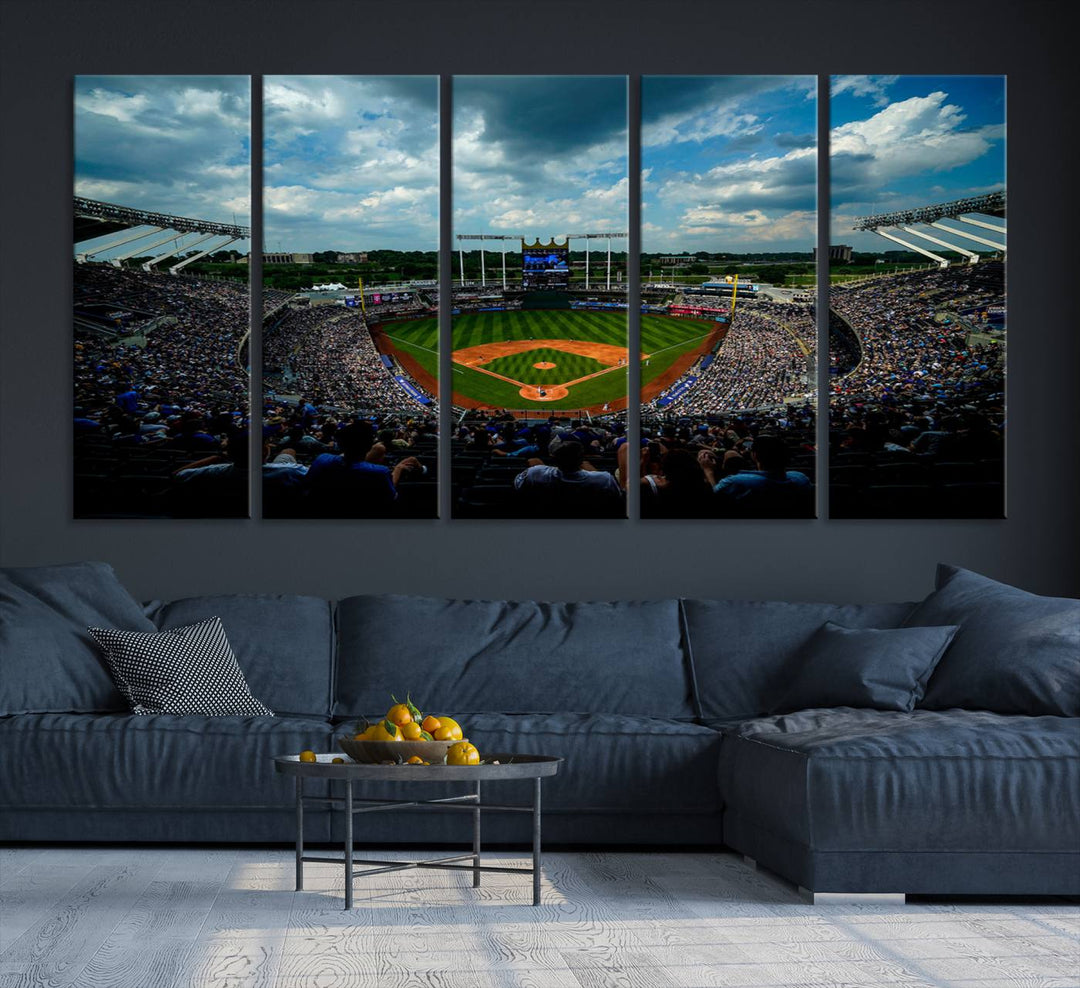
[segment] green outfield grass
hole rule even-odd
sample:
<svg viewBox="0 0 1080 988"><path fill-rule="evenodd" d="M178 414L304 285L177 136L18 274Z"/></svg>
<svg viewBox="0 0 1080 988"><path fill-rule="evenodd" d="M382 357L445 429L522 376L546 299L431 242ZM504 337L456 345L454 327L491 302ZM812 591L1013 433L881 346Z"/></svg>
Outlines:
<svg viewBox="0 0 1080 988"><path fill-rule="evenodd" d="M539 348L512 355L494 359L482 365L483 369L528 384L563 383L605 370L608 366L593 358L550 348ZM554 363L554 368L540 369L533 365L542 362Z"/></svg>
<svg viewBox="0 0 1080 988"><path fill-rule="evenodd" d="M498 341L530 339L574 339L626 347L627 325L626 312L599 312L575 310L530 310L520 311L463 314L453 318L452 337L455 350ZM455 364L453 370L453 391L498 407L522 409L567 409L597 406L626 397L627 367L616 367L571 389L568 398L545 402L531 402L522 397L517 387L471 368ZM641 367L642 384L647 384L671 367L680 356L698 347L717 325L709 321L645 315L641 316L642 350L650 355ZM539 347L535 351L497 359L484 366L525 383L561 383L601 369L600 363L584 357ZM381 330L401 351L408 353L435 378L438 374L438 325L434 317L386 324ZM520 361L527 357L519 374L502 370L505 361ZM531 365L548 358L558 366L552 371L538 371ZM580 373L566 373L571 361L575 367L596 365ZM541 350L554 355L546 358L534 355ZM525 372L543 376L525 377Z"/></svg>

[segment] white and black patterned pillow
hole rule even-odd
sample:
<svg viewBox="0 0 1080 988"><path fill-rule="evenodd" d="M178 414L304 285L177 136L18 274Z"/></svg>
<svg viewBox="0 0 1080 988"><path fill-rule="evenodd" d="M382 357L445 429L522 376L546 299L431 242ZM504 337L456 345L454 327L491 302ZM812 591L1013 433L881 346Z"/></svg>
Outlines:
<svg viewBox="0 0 1080 988"><path fill-rule="evenodd" d="M126 697L133 713L141 715L162 713L225 716L274 715L269 709L252 695L228 641L220 619L215 617L191 625L157 632L136 632L88 628L90 634L102 648L107 664L120 692Z"/></svg>

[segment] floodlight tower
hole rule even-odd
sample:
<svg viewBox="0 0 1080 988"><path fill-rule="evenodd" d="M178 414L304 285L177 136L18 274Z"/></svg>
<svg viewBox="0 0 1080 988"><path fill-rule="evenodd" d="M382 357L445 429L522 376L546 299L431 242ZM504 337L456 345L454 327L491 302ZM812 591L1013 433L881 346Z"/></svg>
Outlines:
<svg viewBox="0 0 1080 988"><path fill-rule="evenodd" d="M481 285L486 288L486 272L484 254L484 242L491 240L501 241L501 259L502 285L504 292L507 288L506 267L506 241L517 241L521 240L521 235L504 235L488 234L464 235L458 234L457 238L459 243L459 272L461 285L465 284L462 240L480 241L481 269Z"/></svg>
<svg viewBox="0 0 1080 988"><path fill-rule="evenodd" d="M571 240L584 239L585 243L586 264L585 269L585 290L590 289L589 240L594 239L607 239L606 286L609 291L611 287L611 239L624 239L628 237L627 233L606 233L569 234L565 236L568 248Z"/></svg>

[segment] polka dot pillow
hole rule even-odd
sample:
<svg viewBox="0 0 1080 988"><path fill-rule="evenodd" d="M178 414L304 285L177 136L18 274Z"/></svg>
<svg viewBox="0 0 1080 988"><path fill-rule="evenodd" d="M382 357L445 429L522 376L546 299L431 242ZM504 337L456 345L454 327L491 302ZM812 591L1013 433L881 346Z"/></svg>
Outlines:
<svg viewBox="0 0 1080 988"><path fill-rule="evenodd" d="M87 630L102 649L113 679L135 714L187 714L217 716L273 716L273 712L252 695L227 639L223 625L217 616L192 625L156 632L133 632L92 628Z"/></svg>

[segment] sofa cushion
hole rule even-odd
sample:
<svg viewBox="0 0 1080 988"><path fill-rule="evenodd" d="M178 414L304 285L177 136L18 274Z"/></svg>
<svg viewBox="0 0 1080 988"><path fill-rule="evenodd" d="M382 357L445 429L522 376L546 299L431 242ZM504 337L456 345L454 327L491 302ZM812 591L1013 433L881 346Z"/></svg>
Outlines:
<svg viewBox="0 0 1080 988"><path fill-rule="evenodd" d="M1076 851L1080 846L1080 721L1066 718L1006 716L988 712L960 711L885 712L839 708L807 711L749 721L725 733L719 760L721 799L743 821L778 838L820 851Z"/></svg>
<svg viewBox="0 0 1080 988"><path fill-rule="evenodd" d="M272 757L281 754L294 754L305 749L329 751L331 728L325 720L276 717L208 717L57 714L37 714L0 719L0 747L6 754L0 765L0 800L21 809L66 807L92 809L152 808L166 814L171 806L188 810L226 807L247 808L290 805L296 792L287 777L275 774Z"/></svg>
<svg viewBox="0 0 1080 988"><path fill-rule="evenodd" d="M905 622L908 626L958 624L961 628L930 679L921 707L938 710L952 708L982 709L1002 713L1080 717L1080 600L1038 596L958 567L939 565L936 590L914 609Z"/></svg>
<svg viewBox="0 0 1080 988"><path fill-rule="evenodd" d="M687 671L680 640L677 601L566 603L481 601L402 596L356 596L339 604L340 640L336 716L379 716L389 707L391 692L403 700L408 689L425 712L454 715L481 712L519 713L600 712L672 718L693 717Z"/></svg>
<svg viewBox="0 0 1080 988"><path fill-rule="evenodd" d="M166 603L156 602L147 605L147 612L160 630L190 625L214 616L219 617L251 692L276 713L328 717L331 711L334 646L332 605L324 599L306 596L282 595L217 595L186 598Z"/></svg>
<svg viewBox="0 0 1080 988"><path fill-rule="evenodd" d="M859 604L848 605L754 601L688 599L684 601L688 646L702 717L709 724L726 724L761 716L775 708L788 684L799 651L827 620L848 628L896 628L915 604L909 603Z"/></svg>
<svg viewBox="0 0 1080 988"><path fill-rule="evenodd" d="M90 625L136 631L154 631L154 627L106 563L89 563L28 568L10 568L0 571L0 716L32 712L101 712L127 710L127 704L112 681L87 630Z"/></svg>
<svg viewBox="0 0 1080 988"><path fill-rule="evenodd" d="M820 628L800 651L788 685L774 712L788 712L817 707L850 707L910 711L923 695L928 679L957 631L956 626L883 629L848 629L829 621Z"/></svg>
<svg viewBox="0 0 1080 988"><path fill-rule="evenodd" d="M721 738L719 732L687 721L608 714L559 713L514 715L486 714L461 720L466 735L484 757L496 752L556 756L566 759L556 776L543 782L543 805L545 812L577 813L622 812L647 815L716 813L719 808L716 768ZM493 802L529 803L529 783L507 782L487 790ZM416 798L417 790L409 784L365 784L365 797ZM654 843L666 843L665 834L657 832ZM434 794L451 795L451 790ZM719 826L714 839L719 842Z"/></svg>

